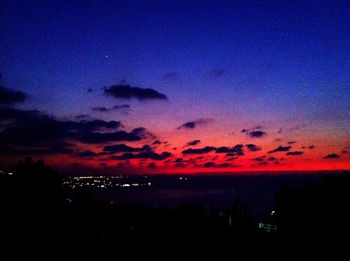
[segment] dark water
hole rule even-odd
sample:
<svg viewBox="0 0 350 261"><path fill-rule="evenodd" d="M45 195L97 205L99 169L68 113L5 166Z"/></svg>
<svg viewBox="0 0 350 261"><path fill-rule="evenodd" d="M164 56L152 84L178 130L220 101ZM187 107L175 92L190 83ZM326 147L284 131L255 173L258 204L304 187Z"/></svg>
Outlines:
<svg viewBox="0 0 350 261"><path fill-rule="evenodd" d="M169 207L183 203L193 203L200 204L206 207L216 206L217 207L229 207L238 198L243 203L252 206L252 216L257 220L261 219L266 216L270 209L274 207L274 196L276 191L283 185L294 187L302 186L308 183L322 180L327 175L316 173L311 173L284 174L265 175L259 176L222 176L218 175L196 176L189 176L161 175L148 177L147 180L152 183L152 186L145 188L125 188L101 190L91 192L94 198L108 200L120 204L128 204L141 206L164 207Z"/></svg>

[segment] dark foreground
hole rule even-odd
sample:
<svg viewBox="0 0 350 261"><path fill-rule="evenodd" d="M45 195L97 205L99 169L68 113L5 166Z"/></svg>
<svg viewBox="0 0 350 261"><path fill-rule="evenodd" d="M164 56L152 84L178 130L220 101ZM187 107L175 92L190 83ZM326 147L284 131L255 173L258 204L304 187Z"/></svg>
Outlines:
<svg viewBox="0 0 350 261"><path fill-rule="evenodd" d="M315 255L330 249L334 257L347 244L350 230L350 176L346 174L328 177L322 181L312 183L300 188L281 187L276 194L276 210L268 216L260 228L251 215L251 208L236 200L229 208L213 208L209 211L197 204L185 204L169 207L129 206L91 199L83 193L78 193L73 200L68 200L59 176L51 169L39 162L35 163L28 161L18 164L13 175L0 175L1 255L9 254L13 257L18 255L33 256L40 256L48 258L67 258L71 257L94 258L109 257L114 260L122 260L126 257L162 257L166 259L173 257L184 258L190 254L200 257L210 254L216 256L227 254L234 258L242 254L247 257L253 255L284 258L306 249Z"/></svg>

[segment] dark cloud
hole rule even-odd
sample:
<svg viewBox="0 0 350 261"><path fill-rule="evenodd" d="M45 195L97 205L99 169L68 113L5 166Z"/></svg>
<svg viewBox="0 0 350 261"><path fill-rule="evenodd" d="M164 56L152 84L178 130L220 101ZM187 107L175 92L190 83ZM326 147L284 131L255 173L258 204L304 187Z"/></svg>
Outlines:
<svg viewBox="0 0 350 261"><path fill-rule="evenodd" d="M266 160L266 156L265 155L251 159L258 162L262 162Z"/></svg>
<svg viewBox="0 0 350 261"><path fill-rule="evenodd" d="M120 156L111 156L111 159L123 160L138 159L144 159L159 160L163 160L167 158L171 157L172 154L169 152L163 152L160 154L156 153L152 151L148 151L146 152L141 152L136 154L132 153L125 153Z"/></svg>
<svg viewBox="0 0 350 261"><path fill-rule="evenodd" d="M110 153L127 152L137 152L152 151L152 149L149 145L145 145L142 147L137 148L128 146L129 145L123 144L115 144L117 145L112 145L104 146L103 151L103 152Z"/></svg>
<svg viewBox="0 0 350 261"><path fill-rule="evenodd" d="M243 147L245 147L241 144L238 144L233 147L221 147L217 148L215 152L218 153L226 153L230 154L230 156L238 155L239 156L243 156L244 154Z"/></svg>
<svg viewBox="0 0 350 261"><path fill-rule="evenodd" d="M98 154L92 151L88 150L84 151L81 151L83 152L77 153L77 155L78 157L89 158L97 156Z"/></svg>
<svg viewBox="0 0 350 261"><path fill-rule="evenodd" d="M266 132L258 130L253 130L255 131L248 131L246 134L250 137L254 138L258 138L266 136L267 134Z"/></svg>
<svg viewBox="0 0 350 261"><path fill-rule="evenodd" d="M349 152L347 150L343 150L342 153L343 154L347 154Z"/></svg>
<svg viewBox="0 0 350 261"><path fill-rule="evenodd" d="M38 156L49 155L60 154L64 155L67 154L71 154L74 152L73 147L74 149L74 145L66 142L53 142L49 143L43 144L39 147L28 147L22 146L24 147L18 147L5 145L1 145L0 148L0 155L3 156L22 156L20 157L29 156Z"/></svg>
<svg viewBox="0 0 350 261"><path fill-rule="evenodd" d="M0 120L1 122L7 120L29 120L37 118L41 115L39 111L35 110L23 110L12 108L6 107L2 106L4 107L0 107Z"/></svg>
<svg viewBox="0 0 350 261"><path fill-rule="evenodd" d="M84 143L94 144L111 142L126 141L139 141L145 139L149 134L146 130L145 128L136 128L129 132L124 131L106 132L92 132L84 133L80 135L77 136L77 140L78 140Z"/></svg>
<svg viewBox="0 0 350 261"><path fill-rule="evenodd" d="M88 88L87 91L87 93L89 93L93 92L93 89L92 88Z"/></svg>
<svg viewBox="0 0 350 261"><path fill-rule="evenodd" d="M324 157L326 159L335 159L340 158L340 156L334 153L330 154L329 154Z"/></svg>
<svg viewBox="0 0 350 261"><path fill-rule="evenodd" d="M76 118L74 119L81 120L85 119L90 118L90 115L86 114L80 114L74 117Z"/></svg>
<svg viewBox="0 0 350 261"><path fill-rule="evenodd" d="M233 165L233 164L226 162L227 163L216 164L215 162L209 161L211 162L207 162L203 164L203 167L210 168L223 168L234 167L238 167L237 165Z"/></svg>
<svg viewBox="0 0 350 261"><path fill-rule="evenodd" d="M118 99L133 99L133 98L137 99L141 101L148 100L166 100L168 99L166 95L162 94L155 90L150 88L147 88L133 87L129 85L114 85L114 86L103 88L104 93L109 96L111 96Z"/></svg>
<svg viewBox="0 0 350 261"><path fill-rule="evenodd" d="M182 163L178 163L174 164L174 167L178 168L182 168L186 167L186 164Z"/></svg>
<svg viewBox="0 0 350 261"><path fill-rule="evenodd" d="M269 153L282 152L286 152L290 150L291 148L291 146L278 146L278 147L268 152Z"/></svg>
<svg viewBox="0 0 350 261"><path fill-rule="evenodd" d="M212 151L216 150L216 148L211 146L205 146L207 147L196 149L190 148L183 151L182 150L182 154L203 154L208 153Z"/></svg>
<svg viewBox="0 0 350 261"><path fill-rule="evenodd" d="M276 132L279 134L287 132L287 133L295 131L305 127L307 125L305 124L298 124L289 128L281 128Z"/></svg>
<svg viewBox="0 0 350 261"><path fill-rule="evenodd" d="M153 162L149 163L148 166L147 164L148 168L155 169L159 167Z"/></svg>
<svg viewBox="0 0 350 261"><path fill-rule="evenodd" d="M161 141L157 140L156 140L151 144L154 145L158 145L162 144Z"/></svg>
<svg viewBox="0 0 350 261"><path fill-rule="evenodd" d="M11 90L5 87L0 85L0 104L6 105L10 105L16 103L20 103L24 102L27 98L27 96L24 92Z"/></svg>
<svg viewBox="0 0 350 261"><path fill-rule="evenodd" d="M197 127L199 125L205 125L211 122L213 120L211 119L198 119L198 120L187 122L183 124L177 128L178 130L183 129L193 129Z"/></svg>
<svg viewBox="0 0 350 261"><path fill-rule="evenodd" d="M205 162L207 163L203 164L203 167L207 167L206 168L210 167L214 167L217 165L213 162Z"/></svg>
<svg viewBox="0 0 350 261"><path fill-rule="evenodd" d="M262 148L261 147L254 144L248 144L244 145L248 148L248 150L253 152L260 151Z"/></svg>
<svg viewBox="0 0 350 261"><path fill-rule="evenodd" d="M102 112L106 112L110 110L111 109L109 109L105 107L94 107L90 110L95 111Z"/></svg>
<svg viewBox="0 0 350 261"><path fill-rule="evenodd" d="M40 113L39 111L28 111L5 107L0 107L0 121L2 124L0 131L0 148L11 148L11 153L9 149L3 151L3 156L7 150L8 155L33 155L56 154L66 154L73 153L77 141L85 143L101 143L117 141L138 141L149 137L153 137L145 128L137 128L129 132L117 130L123 126L120 122L115 121L93 120L82 120L78 121L66 120L60 120L48 115ZM76 154L83 157L84 154Z"/></svg>
<svg viewBox="0 0 350 261"><path fill-rule="evenodd" d="M291 145L296 143L296 141L290 141L286 144Z"/></svg>
<svg viewBox="0 0 350 261"><path fill-rule="evenodd" d="M187 142L188 143L184 146L196 146L197 145L202 141L198 140L194 140Z"/></svg>
<svg viewBox="0 0 350 261"><path fill-rule="evenodd" d="M290 155L295 156L301 155L304 153L301 151L294 151L290 152L287 152L286 155Z"/></svg>
<svg viewBox="0 0 350 261"><path fill-rule="evenodd" d="M270 157L266 160L271 161L275 161L278 160L274 157Z"/></svg>
<svg viewBox="0 0 350 261"><path fill-rule="evenodd" d="M114 121L94 120L90 120L92 121L81 121L77 122L71 121L61 121L62 125L66 125L66 127L70 128L76 131L84 132L89 131L95 131L103 128L108 129L116 129L120 127L123 127L120 122Z"/></svg>
<svg viewBox="0 0 350 261"><path fill-rule="evenodd" d="M191 129L195 128L196 124L195 126L195 122L187 122L185 123L179 127L178 128L178 129L185 128Z"/></svg>
<svg viewBox="0 0 350 261"><path fill-rule="evenodd" d="M126 104L121 104L123 105L116 105L110 108L104 107L93 107L92 109L93 111L102 112L108 112L117 111L121 111L125 113L126 111L130 109L130 105Z"/></svg>
<svg viewBox="0 0 350 261"><path fill-rule="evenodd" d="M90 134L101 134L97 131L102 131L111 129L116 129L122 126L120 122L112 121L95 120L87 121L81 121L59 120L53 117L41 113L37 111L25 111L4 107L0 107L0 120L6 120L11 122L5 125L0 133L0 143L5 143L9 144L26 146L30 145L39 146L47 142L58 141L62 141L65 139L74 139L78 140Z"/></svg>
<svg viewBox="0 0 350 261"><path fill-rule="evenodd" d="M314 145L311 145L307 148L312 149L316 148L315 147Z"/></svg>

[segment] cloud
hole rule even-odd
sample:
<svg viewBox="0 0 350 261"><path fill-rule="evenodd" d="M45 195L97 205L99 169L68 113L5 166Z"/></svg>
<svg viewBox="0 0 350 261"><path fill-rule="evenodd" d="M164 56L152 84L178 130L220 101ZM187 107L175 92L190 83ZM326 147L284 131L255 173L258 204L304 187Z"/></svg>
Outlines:
<svg viewBox="0 0 350 261"><path fill-rule="evenodd" d="M158 145L162 144L161 141L157 140L156 140L151 144L154 145Z"/></svg>
<svg viewBox="0 0 350 261"><path fill-rule="evenodd" d="M94 144L117 141L137 141L151 137L153 139L153 135L144 128L135 128L130 132L119 130L123 126L119 121L89 120L61 120L34 110L31 111L5 107L0 107L0 120L2 124L0 131L0 146L3 150L2 155L18 155L33 155L56 154L68 154L73 153L77 142ZM77 153L78 156L86 157L87 155Z"/></svg>
<svg viewBox="0 0 350 261"><path fill-rule="evenodd" d="M121 111L125 113L126 113L126 111L130 109L130 105L126 104L121 104L123 105L116 105L110 108L104 107L94 107L93 106L92 111L103 112L104 112Z"/></svg>
<svg viewBox="0 0 350 261"><path fill-rule="evenodd" d="M184 146L196 146L197 145L202 141L198 140L194 140L187 142L188 143Z"/></svg>
<svg viewBox="0 0 350 261"><path fill-rule="evenodd" d="M286 152L290 150L291 148L291 146L278 146L278 147L268 152L269 153L284 152Z"/></svg>
<svg viewBox="0 0 350 261"><path fill-rule="evenodd" d="M148 100L166 100L168 99L166 95L162 94L155 90L150 88L147 88L133 87L129 85L113 85L115 86L107 87L103 88L104 93L108 96L111 96L117 99L137 99L141 101Z"/></svg>
<svg viewBox="0 0 350 261"><path fill-rule="evenodd" d="M159 167L153 162L150 162L147 166L149 167L147 168L155 169Z"/></svg>
<svg viewBox="0 0 350 261"><path fill-rule="evenodd" d="M342 153L343 154L347 154L349 152L347 150L343 150Z"/></svg>
<svg viewBox="0 0 350 261"><path fill-rule="evenodd" d="M329 154L324 157L326 159L335 159L340 158L340 156L334 153L330 154Z"/></svg>
<svg viewBox="0 0 350 261"><path fill-rule="evenodd" d="M258 162L258 165L267 165L269 163L265 161L263 162Z"/></svg>
<svg viewBox="0 0 350 261"><path fill-rule="evenodd" d="M259 138L263 137L267 135L267 133L261 130L262 128L262 126L256 126L251 129L243 129L242 128L241 133L245 133L248 136L254 138Z"/></svg>
<svg viewBox="0 0 350 261"><path fill-rule="evenodd" d="M11 90L5 87L0 85L0 104L6 105L10 105L16 103L20 103L24 102L27 98L27 96L24 92Z"/></svg>
<svg viewBox="0 0 350 261"><path fill-rule="evenodd" d="M112 145L104 146L103 151L103 152L110 153L127 152L137 152L152 151L152 149L149 145L145 145L142 147L137 148L128 146L129 145L123 144L115 144L117 145Z"/></svg>
<svg viewBox="0 0 350 261"><path fill-rule="evenodd" d="M254 138L258 138L266 136L267 134L266 132L258 130L253 130L255 131L248 131L246 134L250 137Z"/></svg>
<svg viewBox="0 0 350 261"><path fill-rule="evenodd" d="M187 122L183 124L177 128L178 130L183 129L193 129L197 127L199 125L205 125L211 122L212 121L214 120L210 119L206 119L202 118L204 119L200 119L193 121Z"/></svg>
<svg viewBox="0 0 350 261"><path fill-rule="evenodd" d="M301 151L294 151L290 152L287 152L286 155L290 155L295 156L301 155L304 153Z"/></svg>
<svg viewBox="0 0 350 261"><path fill-rule="evenodd" d="M221 147L217 148L215 152L218 153L227 153L231 156L238 155L238 156L242 156L244 155L243 146L242 144L238 144L233 147Z"/></svg>
<svg viewBox="0 0 350 261"><path fill-rule="evenodd" d="M76 154L78 157L87 158L89 158L97 156L98 154L92 151L88 150L84 151L81 152Z"/></svg>
<svg viewBox="0 0 350 261"><path fill-rule="evenodd" d="M290 141L286 144L291 145L296 143L296 141Z"/></svg>
<svg viewBox="0 0 350 261"><path fill-rule="evenodd" d="M0 155L5 156L26 156L30 155L35 156L49 155L60 154L64 155L73 153L74 152L73 147L74 149L74 145L66 142L54 142L50 143L46 143L46 145L42 144L41 146L35 147L19 147L4 145L2 144L0 147Z"/></svg>
<svg viewBox="0 0 350 261"><path fill-rule="evenodd" d="M79 136L75 137L78 138L76 139L84 143L94 144L111 142L116 141L114 142L121 141L139 141L145 139L149 134L146 130L145 128L136 128L129 132L124 131L106 132L108 133L92 132L84 133Z"/></svg>
<svg viewBox="0 0 350 261"><path fill-rule="evenodd" d="M248 144L244 145L248 148L248 150L253 152L260 151L262 148L261 147L254 144Z"/></svg>
<svg viewBox="0 0 350 261"><path fill-rule="evenodd" d="M298 124L289 128L281 128L276 132L279 134L287 132L287 133L295 131L300 129L306 127L306 124L302 123L304 124Z"/></svg>
<svg viewBox="0 0 350 261"><path fill-rule="evenodd" d="M207 163L203 164L203 167L207 167L206 168L210 167L214 167L217 165L213 162L205 162Z"/></svg>
<svg viewBox="0 0 350 261"><path fill-rule="evenodd" d="M205 146L207 147L196 149L190 148L183 151L182 150L182 154L203 154L208 153L212 151L216 150L216 148L211 146Z"/></svg>
<svg viewBox="0 0 350 261"><path fill-rule="evenodd" d="M86 119L91 117L89 116L91 115L85 114L78 114L80 115L76 115L75 118L75 119L80 120Z"/></svg>
<svg viewBox="0 0 350 261"><path fill-rule="evenodd" d="M278 160L274 157L270 157L266 160L271 161L275 161Z"/></svg>
<svg viewBox="0 0 350 261"><path fill-rule="evenodd" d="M27 111L4 107L0 107L0 120L6 120L11 122L4 125L0 134L0 143L3 143L26 146L31 145L38 146L46 142L59 141L66 139L74 139L79 140L90 134L96 135L101 134L97 131L113 130L122 127L121 123L116 121L105 121L101 120L81 121L59 120L51 116L43 114L37 111Z"/></svg>
<svg viewBox="0 0 350 261"><path fill-rule="evenodd" d="M262 162L266 160L266 156L265 155L251 159L258 162Z"/></svg>
<svg viewBox="0 0 350 261"><path fill-rule="evenodd" d="M169 152L163 152L159 154L152 151L149 151L145 152L141 152L136 154L132 153L125 153L119 156L111 156L111 159L123 160L138 159L144 159L159 160L163 160L167 158L171 157L172 154Z"/></svg>
<svg viewBox="0 0 350 261"><path fill-rule="evenodd" d="M233 164L226 162L227 163L216 164L215 162L209 161L211 162L207 162L203 164L203 167L208 168L223 168L234 167L238 167L237 165L233 165Z"/></svg>

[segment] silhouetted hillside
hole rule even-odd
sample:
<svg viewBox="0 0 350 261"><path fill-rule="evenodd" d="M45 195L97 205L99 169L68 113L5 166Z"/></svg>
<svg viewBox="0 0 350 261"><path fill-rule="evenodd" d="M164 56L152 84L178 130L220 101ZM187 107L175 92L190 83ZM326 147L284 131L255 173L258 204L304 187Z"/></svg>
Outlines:
<svg viewBox="0 0 350 261"><path fill-rule="evenodd" d="M321 182L308 185L302 188L281 188L276 194L276 209L266 222L277 227L276 232L259 229L251 216L251 208L237 200L233 200L232 208L223 209L214 207L209 211L201 206L189 203L171 207L156 208L125 205L120 205L113 202L101 201L90 198L83 190L76 194L74 198L69 198L63 189L59 175L42 162L33 162L30 158L18 164L11 175L0 175L1 222L3 226L2 238L4 249L13 255L24 252L28 255L51 257L119 257L126 254L130 257L159 255L162 250L167 251L169 255L191 252L204 254L208 251L214 253L244 253L248 256L259 253L267 255L266 248L287 249L292 245L296 250L306 242L310 245L320 241L329 242L339 237L348 235L349 205L349 190L350 178L346 175L330 177Z"/></svg>

